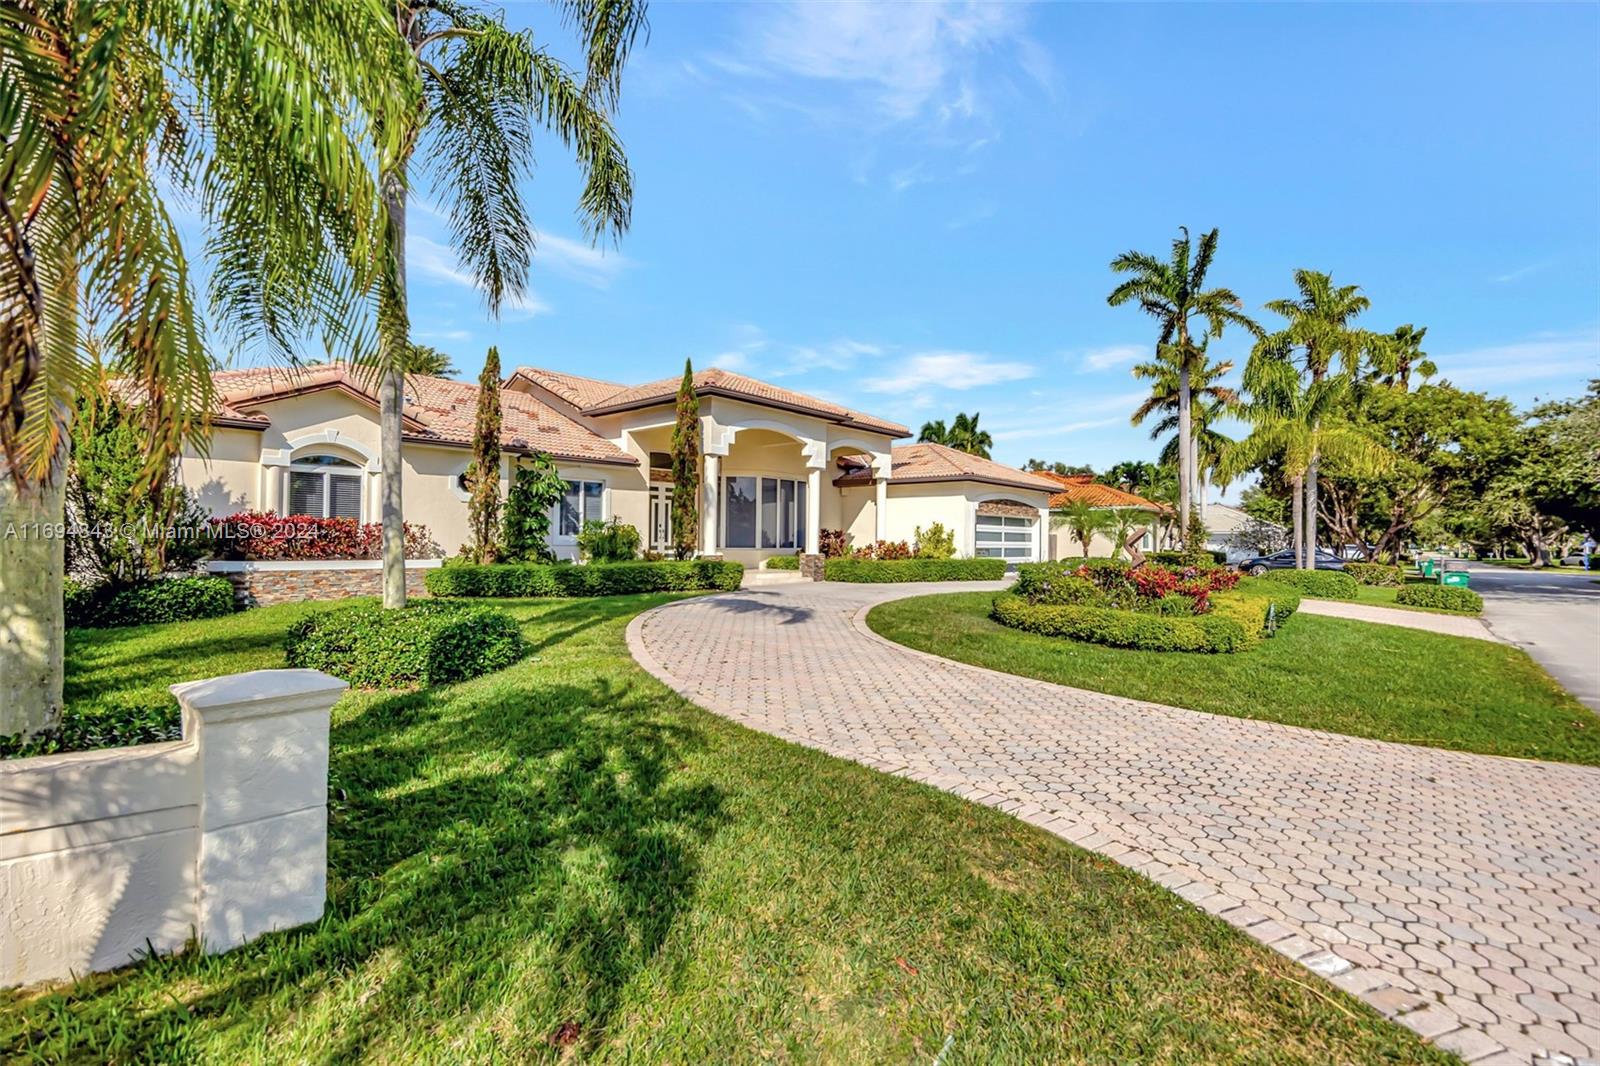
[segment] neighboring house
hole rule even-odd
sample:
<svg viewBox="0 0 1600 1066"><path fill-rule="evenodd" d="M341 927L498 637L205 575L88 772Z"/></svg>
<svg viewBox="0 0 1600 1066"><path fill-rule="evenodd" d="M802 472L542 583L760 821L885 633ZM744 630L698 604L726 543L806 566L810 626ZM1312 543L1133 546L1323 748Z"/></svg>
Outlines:
<svg viewBox="0 0 1600 1066"><path fill-rule="evenodd" d="M695 374L702 432L701 551L755 566L768 556L816 551L819 529L847 528L857 546L878 539L911 540L917 527L936 521L955 531L958 554L1042 559L1050 481L937 445L892 446L907 427L727 371L714 369ZM367 523L378 520L380 460L376 394L363 377L344 365L219 372L208 454L185 454L180 478L215 516L245 510L347 516ZM648 549L668 550L671 537L670 447L679 377L632 387L525 366L502 383L503 487L519 455L548 451L568 485L567 497L552 513L551 549L571 559L582 522L615 518L638 527ZM426 525L446 553L469 541L466 482L478 390L475 384L411 374L406 383L403 441L405 518Z"/></svg>
<svg viewBox="0 0 1600 1066"><path fill-rule="evenodd" d="M1252 523L1251 515L1239 508L1219 503L1209 503L1204 520L1207 530L1207 548L1225 552L1227 562L1231 563L1287 545L1289 539L1288 530L1273 523L1254 523L1259 528L1276 531L1277 539L1269 543L1257 543L1254 538L1246 539L1243 533Z"/></svg>
<svg viewBox="0 0 1600 1066"><path fill-rule="evenodd" d="M1056 489L1048 501L1051 512L1058 512L1072 504L1081 502L1097 509L1131 509L1148 513L1149 521L1138 543L1142 551L1155 550L1157 537L1169 509L1125 490L1096 482L1092 475L1066 475L1040 471L1036 476L1049 480ZM1050 531L1048 559L1056 560L1080 557L1084 554L1083 545L1076 539L1068 526L1062 525ZM1105 533L1097 533L1091 539L1088 554L1094 557L1110 557L1113 553L1113 543Z"/></svg>

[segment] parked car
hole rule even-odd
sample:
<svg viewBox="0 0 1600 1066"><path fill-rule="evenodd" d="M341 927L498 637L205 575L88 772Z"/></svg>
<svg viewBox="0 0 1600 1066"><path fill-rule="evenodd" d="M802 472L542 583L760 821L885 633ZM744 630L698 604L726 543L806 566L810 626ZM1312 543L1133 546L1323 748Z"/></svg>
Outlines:
<svg viewBox="0 0 1600 1066"><path fill-rule="evenodd" d="M1290 569L1296 567L1296 552L1292 547L1271 554L1254 556L1241 561L1237 568L1242 572L1252 575L1258 576L1272 569ZM1315 553L1314 568L1321 570L1344 570L1346 561L1334 554L1318 548Z"/></svg>

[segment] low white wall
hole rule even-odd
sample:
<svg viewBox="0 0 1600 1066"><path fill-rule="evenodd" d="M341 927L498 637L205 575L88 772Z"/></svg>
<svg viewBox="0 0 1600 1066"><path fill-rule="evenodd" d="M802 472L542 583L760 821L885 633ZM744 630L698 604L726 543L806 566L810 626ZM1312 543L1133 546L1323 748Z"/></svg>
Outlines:
<svg viewBox="0 0 1600 1066"><path fill-rule="evenodd" d="M222 952L270 931L314 921L323 913L326 893L326 804L329 711L347 684L314 670L264 670L172 686L183 712L183 741L0 762L0 988L120 967L153 947L158 953L179 950L193 935L207 952Z"/></svg>

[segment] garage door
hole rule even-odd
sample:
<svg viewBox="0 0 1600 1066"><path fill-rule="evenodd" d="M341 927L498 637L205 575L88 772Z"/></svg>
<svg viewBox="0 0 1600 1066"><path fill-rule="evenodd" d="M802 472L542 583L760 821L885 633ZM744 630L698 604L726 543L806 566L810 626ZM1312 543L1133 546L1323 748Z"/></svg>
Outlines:
<svg viewBox="0 0 1600 1066"><path fill-rule="evenodd" d="M979 514L976 519L975 554L980 557L997 557L1012 560L1027 561L1035 558L1034 541L1039 519L1000 515L989 515Z"/></svg>

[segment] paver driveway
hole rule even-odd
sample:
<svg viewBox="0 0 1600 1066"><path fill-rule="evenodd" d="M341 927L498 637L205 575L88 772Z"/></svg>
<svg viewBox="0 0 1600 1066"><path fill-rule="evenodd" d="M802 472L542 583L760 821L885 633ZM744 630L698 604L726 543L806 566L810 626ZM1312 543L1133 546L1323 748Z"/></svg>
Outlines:
<svg viewBox="0 0 1600 1066"><path fill-rule="evenodd" d="M630 648L643 665L693 702L758 729L998 806L1153 877L1472 1061L1528 1063L1540 1050L1587 1057L1600 1055L1600 769L1439 751L1182 710L987 671L912 651L870 635L858 617L870 605L903 596L998 585L884 586L799 583L682 601L639 616L629 628Z"/></svg>

